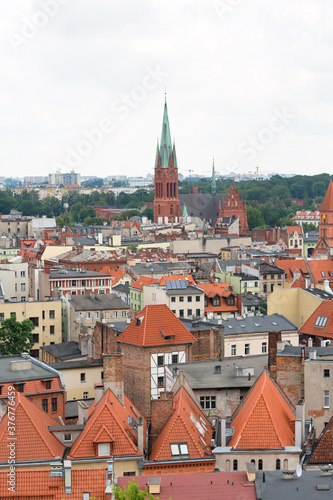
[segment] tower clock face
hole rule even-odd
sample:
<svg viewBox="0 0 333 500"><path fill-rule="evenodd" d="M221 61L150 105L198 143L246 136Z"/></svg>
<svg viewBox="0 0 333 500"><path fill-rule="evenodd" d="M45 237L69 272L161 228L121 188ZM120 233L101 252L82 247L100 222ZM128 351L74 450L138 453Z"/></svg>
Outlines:
<svg viewBox="0 0 333 500"><path fill-rule="evenodd" d="M169 174L171 176L173 176L173 171L170 171Z"/></svg>
<svg viewBox="0 0 333 500"><path fill-rule="evenodd" d="M157 173L159 177L161 175L161 171L159 171Z"/></svg>

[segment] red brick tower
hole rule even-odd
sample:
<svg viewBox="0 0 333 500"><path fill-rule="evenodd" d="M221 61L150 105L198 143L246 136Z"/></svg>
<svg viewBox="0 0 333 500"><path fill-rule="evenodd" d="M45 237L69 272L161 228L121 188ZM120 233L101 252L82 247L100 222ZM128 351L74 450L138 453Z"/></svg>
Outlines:
<svg viewBox="0 0 333 500"><path fill-rule="evenodd" d="M158 218L163 217L163 223L168 216L168 222L174 222L181 214L178 193L178 168L176 155L175 144L172 145L171 138L166 99L165 101L161 140L161 145L157 144L156 158L155 162L154 179L155 194L153 206L154 212L154 222L158 222Z"/></svg>
<svg viewBox="0 0 333 500"><path fill-rule="evenodd" d="M239 197L239 193L236 192L236 186L230 186L230 191L227 195L227 198L223 202L223 216L226 217L236 216L239 220L239 233L242 237L249 233L246 210L247 210L246 204Z"/></svg>
<svg viewBox="0 0 333 500"><path fill-rule="evenodd" d="M319 221L319 234L318 243L312 255L314 256L320 254L333 254L333 182L331 181L329 185L323 201L319 209L320 216Z"/></svg>

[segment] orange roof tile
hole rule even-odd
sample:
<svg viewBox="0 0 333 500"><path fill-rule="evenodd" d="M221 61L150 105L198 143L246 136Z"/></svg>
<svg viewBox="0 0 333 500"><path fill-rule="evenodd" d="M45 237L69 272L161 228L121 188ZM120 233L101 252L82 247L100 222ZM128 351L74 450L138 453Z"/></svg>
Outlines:
<svg viewBox="0 0 333 500"><path fill-rule="evenodd" d="M288 235L294 236L293 235L295 231L297 232L299 236L301 236L303 235L302 228L301 226L297 225L293 226L287 226Z"/></svg>
<svg viewBox="0 0 333 500"><path fill-rule="evenodd" d="M121 342L129 344L147 347L150 346L192 343L197 341L194 337L175 314L171 311L167 305L160 304L158 305L147 305L133 320L117 338L117 342Z"/></svg>
<svg viewBox="0 0 333 500"><path fill-rule="evenodd" d="M48 426L55 426L60 425L55 419L39 408L27 398L19 392L15 392L14 404L15 412L15 424L14 437L8 434L9 430L8 411L4 416L0 424L0 462L7 462L8 458L8 439L15 438L15 460L18 461L48 460L53 459L57 456L62 457L65 447L48 429Z"/></svg>
<svg viewBox="0 0 333 500"><path fill-rule="evenodd" d="M234 433L228 445L235 449L281 449L287 446L295 446L294 437L294 433L292 429L292 423L295 419L294 408L266 371L264 371L249 391L236 412L231 424L234 429Z"/></svg>
<svg viewBox="0 0 333 500"><path fill-rule="evenodd" d="M184 280L190 285L196 285L196 283L192 276L190 275L178 275L174 276L165 276L160 279L159 283L161 286L165 286L167 281L175 281Z"/></svg>
<svg viewBox="0 0 333 500"><path fill-rule="evenodd" d="M293 281L293 275L296 273L300 273L302 277L303 276L305 275L309 275L309 271L306 264L305 260L303 258L301 259L287 259L277 260L275 261L275 265L284 270L286 275L286 279L289 281Z"/></svg>
<svg viewBox="0 0 333 500"><path fill-rule="evenodd" d="M300 334L308 334L310 335L333 339L333 300L324 300L306 321L302 326L299 331ZM321 322L325 326L315 326L319 316L327 319Z"/></svg>
<svg viewBox="0 0 333 500"><path fill-rule="evenodd" d="M195 403L182 385L173 398L174 407L172 415L166 423L161 432L153 444L150 459L154 461L163 460L170 460L174 458L171 453L170 443L187 443L189 455L189 459L202 458L211 455L211 450L210 446L213 432L212 428L204 413L198 407L199 403Z"/></svg>
<svg viewBox="0 0 333 500"><path fill-rule="evenodd" d="M308 463L313 464L327 464L333 462L333 417L331 417L330 421L325 427L313 452Z"/></svg>
<svg viewBox="0 0 333 500"><path fill-rule="evenodd" d="M211 282L209 283L201 283L200 285L200 289L204 290L205 295L211 298L216 296L217 294L221 297L229 297L230 295L234 295L234 293L232 287L229 283L219 283Z"/></svg>
<svg viewBox="0 0 333 500"><path fill-rule="evenodd" d="M320 212L333 211L333 182L331 181L328 186L324 199L320 207L319 208Z"/></svg>
<svg viewBox="0 0 333 500"><path fill-rule="evenodd" d="M159 281L158 279L150 278L146 276L141 276L140 278L133 282L130 286L132 288L143 290L143 286L151 286L152 284L159 283Z"/></svg>
<svg viewBox="0 0 333 500"><path fill-rule="evenodd" d="M109 388L96 406L91 405L89 413L89 418L83 431L72 446L70 454L68 458L83 458L96 457L97 453L95 444L105 442L113 443L111 451L112 456L142 455L142 451L138 450L137 445L137 435L128 422L130 416L137 420L137 415L141 415L139 411L135 409L136 413L132 410L133 406L129 399L124 394L124 404L123 406ZM146 422L144 425L144 438L146 434Z"/></svg>
<svg viewBox="0 0 333 500"><path fill-rule="evenodd" d="M308 259L308 264L312 273L315 283L323 283L326 278L330 281L333 281L333 261L329 259L327 260L314 260Z"/></svg>

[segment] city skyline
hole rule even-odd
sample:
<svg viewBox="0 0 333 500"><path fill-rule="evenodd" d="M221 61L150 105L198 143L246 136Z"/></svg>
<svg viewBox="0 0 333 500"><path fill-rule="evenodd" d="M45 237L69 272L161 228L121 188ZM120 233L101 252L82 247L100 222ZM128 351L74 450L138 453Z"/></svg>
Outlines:
<svg viewBox="0 0 333 500"><path fill-rule="evenodd" d="M332 56L332 7L327 1L319 5L313 0L302 2L272 1L269 5L257 0L250 4L234 0L204 2L183 0L172 6L162 1L158 6L151 0L112 4L103 0L92 3L85 0L40 0L40 2L14 0L1 8L2 64L1 70L2 154L3 174L7 176L46 175L50 172L75 170L83 175L105 177L122 173L128 176L153 174L156 143L161 131L165 90L167 94L171 134L175 139L180 174L188 176L190 171L209 177L214 157L217 175L244 174L255 171L258 165L261 173L306 174L329 172L332 147L330 139L332 99L330 60Z"/></svg>

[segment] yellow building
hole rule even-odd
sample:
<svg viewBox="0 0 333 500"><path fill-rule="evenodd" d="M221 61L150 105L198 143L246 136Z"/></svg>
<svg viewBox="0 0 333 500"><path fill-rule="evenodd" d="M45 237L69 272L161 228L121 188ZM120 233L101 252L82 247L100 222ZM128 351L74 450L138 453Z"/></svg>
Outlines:
<svg viewBox="0 0 333 500"><path fill-rule="evenodd" d="M66 389L67 397L67 401L75 399L87 399L94 398L95 394L94 389L94 385L103 382L103 360L102 358L89 361L85 358L85 359L74 360L62 362L52 363L50 365L62 374Z"/></svg>
<svg viewBox="0 0 333 500"><path fill-rule="evenodd" d="M33 323L35 328L32 332L34 337L35 344L30 352L31 356L35 357L39 357L39 349L43 346L62 342L61 311L61 303L60 299L55 301L38 301L16 302L4 302L0 303L0 321L7 319L14 315L16 316L17 321L22 321L25 319L30 319Z"/></svg>

